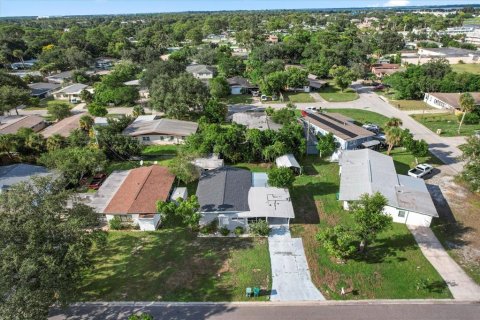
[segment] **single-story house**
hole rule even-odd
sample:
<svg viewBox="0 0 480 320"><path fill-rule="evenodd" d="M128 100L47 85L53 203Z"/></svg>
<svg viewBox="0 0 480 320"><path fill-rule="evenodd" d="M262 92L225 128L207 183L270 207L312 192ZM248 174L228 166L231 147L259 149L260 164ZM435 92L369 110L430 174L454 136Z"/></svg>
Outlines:
<svg viewBox="0 0 480 320"><path fill-rule="evenodd" d="M307 79L309 83L308 86L308 91L305 92L315 91L318 90L327 84L327 82L326 80L318 79L318 77L316 75L312 74L308 74Z"/></svg>
<svg viewBox="0 0 480 320"><path fill-rule="evenodd" d="M310 111L302 111L302 120L313 134L318 135L325 135L331 132L338 144L339 149L344 150L348 150L355 149L363 143L372 140L375 135L374 133L354 124L352 119L349 118L337 113L321 113Z"/></svg>
<svg viewBox="0 0 480 320"><path fill-rule="evenodd" d="M68 137L73 130L80 128L80 123L79 121L82 115L86 113L78 113L71 116L61 120L47 127L43 131L39 132L46 138L47 138L55 134L58 134L64 137Z"/></svg>
<svg viewBox="0 0 480 320"><path fill-rule="evenodd" d="M110 70L114 65L117 60L117 59L102 57L104 58L97 58L95 61L94 67L97 69L108 70Z"/></svg>
<svg viewBox="0 0 480 320"><path fill-rule="evenodd" d="M191 163L201 171L204 171L216 169L224 166L224 159L220 159L218 155L214 154L208 155L210 156L199 158L195 158Z"/></svg>
<svg viewBox="0 0 480 320"><path fill-rule="evenodd" d="M62 72L52 75L46 77L47 81L51 83L63 84L63 83L67 82L71 79L73 75L73 71L69 70L71 71L66 71Z"/></svg>
<svg viewBox="0 0 480 320"><path fill-rule="evenodd" d="M433 107L440 109L459 110L460 112L461 108L460 101L461 93L443 93L434 92L430 93L425 93L424 98L424 102ZM480 92L473 92L471 94L474 99L476 104L480 106Z"/></svg>
<svg viewBox="0 0 480 320"><path fill-rule="evenodd" d="M386 75L390 75L404 70L399 64L393 64L387 63L389 64L375 64L371 66L371 72L378 78L382 78Z"/></svg>
<svg viewBox="0 0 480 320"><path fill-rule="evenodd" d="M53 93L54 98L60 100L66 100L72 103L77 103L81 102L81 100L80 96L82 91L85 90L92 92L93 92L93 88L87 85L78 83L77 83L70 85L59 90Z"/></svg>
<svg viewBox="0 0 480 320"><path fill-rule="evenodd" d="M43 99L50 96L57 90L61 87L61 85L56 83L48 83L43 82L39 83L35 83L29 84L28 85L31 91L31 96L36 98Z"/></svg>
<svg viewBox="0 0 480 320"><path fill-rule="evenodd" d="M300 165L296 159L293 154L286 154L280 157L279 157L275 160L276 166L280 168L283 167L289 168L297 174L300 174L302 170Z"/></svg>
<svg viewBox="0 0 480 320"><path fill-rule="evenodd" d="M150 116L138 116L123 132L124 135L128 135L137 139L144 144L156 144L160 145L165 144L178 144L183 143L186 138L187 137L197 132L198 128L198 124L194 122L161 118L163 119L159 119L154 115Z"/></svg>
<svg viewBox="0 0 480 320"><path fill-rule="evenodd" d="M227 79L227 81L230 87L231 93L232 95L236 95L248 93L252 90L258 89L258 86L256 86L250 83L248 79L238 76L237 76Z"/></svg>
<svg viewBox="0 0 480 320"><path fill-rule="evenodd" d="M127 86L138 87L139 89L139 94L141 99L148 99L149 97L149 92L148 88L144 87L141 87L141 83L139 79L135 79L133 80L127 81L123 83L123 84Z"/></svg>
<svg viewBox="0 0 480 320"><path fill-rule="evenodd" d="M229 166L225 166L220 168L203 172L200 178L196 193L200 206L199 211L201 215L200 224L205 225L218 218L219 227L226 227L232 231L239 226L247 230L250 223L260 220L265 220L271 224L289 224L290 219L294 218L294 212L290 196L288 189L269 187L266 182L267 180L266 173L253 173L248 170Z"/></svg>
<svg viewBox="0 0 480 320"><path fill-rule="evenodd" d="M340 167L340 189L338 199L343 202L344 209L348 210L350 203L359 200L360 196L365 193L370 194L377 192L381 193L388 201L388 205L384 209L384 213L391 216L394 222L420 226L429 227L433 217L439 217L424 180L404 175L397 174L392 157L369 149L362 149L342 152L339 163Z"/></svg>
<svg viewBox="0 0 480 320"><path fill-rule="evenodd" d="M211 79L215 76L216 71L215 67L210 66L201 64L191 64L186 67L186 72L191 73L195 78L200 79Z"/></svg>
<svg viewBox="0 0 480 320"><path fill-rule="evenodd" d="M147 231L155 230L160 223L160 215L157 211L156 205L157 201L166 201L171 199L172 189L175 178L175 176L170 173L167 168L155 165L123 171L113 171L95 194L87 194L84 199L84 203L92 207L108 221L118 216L125 223L130 223L138 225L140 230Z"/></svg>
<svg viewBox="0 0 480 320"><path fill-rule="evenodd" d="M53 173L47 170L45 167L27 164L21 163L20 164L16 164L4 166L0 166L0 192L4 192L4 191L9 189L12 185L17 184L23 182L30 182L33 177L43 177L52 175Z"/></svg>
<svg viewBox="0 0 480 320"><path fill-rule="evenodd" d="M2 117L0 120L0 135L5 134L15 134L21 128L27 128L31 129L35 132L39 132L46 127L46 123L43 117L35 115L30 115L26 116L14 116Z"/></svg>
<svg viewBox="0 0 480 320"><path fill-rule="evenodd" d="M31 60L26 60L19 62L15 62L10 65L13 70L26 69L30 69L34 66L37 61L37 59L29 59Z"/></svg>
<svg viewBox="0 0 480 320"><path fill-rule="evenodd" d="M281 129L282 125L274 122L266 113L262 112L237 112L232 115L232 121L239 124L244 125L248 128L251 129L267 130L268 129L277 131Z"/></svg>

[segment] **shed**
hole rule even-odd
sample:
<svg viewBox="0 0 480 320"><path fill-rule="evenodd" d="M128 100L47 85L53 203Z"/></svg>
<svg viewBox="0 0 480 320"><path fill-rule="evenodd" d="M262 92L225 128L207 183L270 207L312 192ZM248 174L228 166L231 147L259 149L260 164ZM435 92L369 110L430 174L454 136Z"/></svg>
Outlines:
<svg viewBox="0 0 480 320"><path fill-rule="evenodd" d="M286 154L280 157L279 157L275 160L277 167L285 167L289 168L295 172L296 174L300 174L302 170L300 165L296 159L295 158L293 154Z"/></svg>

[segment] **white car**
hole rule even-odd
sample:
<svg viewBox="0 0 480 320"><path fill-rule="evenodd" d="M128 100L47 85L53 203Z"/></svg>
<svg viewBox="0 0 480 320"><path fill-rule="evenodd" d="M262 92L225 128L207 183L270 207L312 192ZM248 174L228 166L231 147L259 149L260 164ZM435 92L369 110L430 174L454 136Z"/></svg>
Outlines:
<svg viewBox="0 0 480 320"><path fill-rule="evenodd" d="M408 175L417 178L422 178L426 176L428 174L432 172L433 168L431 165L427 164L420 164L415 167L416 168L411 169L408 171Z"/></svg>

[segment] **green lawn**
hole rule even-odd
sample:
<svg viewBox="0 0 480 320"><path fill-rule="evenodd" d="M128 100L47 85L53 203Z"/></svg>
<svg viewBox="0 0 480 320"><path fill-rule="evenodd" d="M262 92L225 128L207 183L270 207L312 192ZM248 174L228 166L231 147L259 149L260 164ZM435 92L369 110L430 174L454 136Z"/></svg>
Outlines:
<svg viewBox="0 0 480 320"><path fill-rule="evenodd" d="M480 74L480 64L453 64L451 66L454 72L455 71L460 73L464 72L468 72L471 73Z"/></svg>
<svg viewBox="0 0 480 320"><path fill-rule="evenodd" d="M226 103L229 104L248 104L252 103L253 100L251 95L243 94L245 95L231 95L226 99Z"/></svg>
<svg viewBox="0 0 480 320"><path fill-rule="evenodd" d="M392 150L391 154L390 154L393 158L395 167L398 174L402 174L407 175L409 169L415 167L417 163L414 156L403 148L399 147ZM430 164L434 166L442 165L444 163L439 159L430 153L427 157L417 157L418 163L426 163Z"/></svg>
<svg viewBox="0 0 480 320"><path fill-rule="evenodd" d="M81 301L262 301L268 300L271 287L270 260L266 238L198 238L196 234L178 228L176 229L164 229L153 232L109 232L107 246L94 248L92 253L94 268L85 274L85 280L81 288ZM262 289L260 298L245 298L245 288L258 286Z"/></svg>
<svg viewBox="0 0 480 320"><path fill-rule="evenodd" d="M327 109L327 112L335 112L351 118L355 120L356 124L361 125L368 123L373 123L378 125L383 128L383 126L389 118L377 113L365 110L353 109Z"/></svg>
<svg viewBox="0 0 480 320"><path fill-rule="evenodd" d="M329 85L329 86L322 87L318 92L323 99L330 102L343 102L355 100L359 98L359 96L357 92L350 88L347 89L343 92L338 88L334 86Z"/></svg>
<svg viewBox="0 0 480 320"><path fill-rule="evenodd" d="M145 147L142 151L142 155L149 156L170 155L176 155L179 147L179 145L150 145Z"/></svg>
<svg viewBox="0 0 480 320"><path fill-rule="evenodd" d="M458 136L457 129L458 131L459 122L457 118L454 114L448 113L440 113L442 114L411 115L415 120L421 123L434 132L437 132L438 128L442 130L441 135L450 137L453 136ZM461 130L460 135L465 136L472 135L475 130L480 130L480 124L472 125L463 124Z"/></svg>
<svg viewBox="0 0 480 320"><path fill-rule="evenodd" d="M434 109L434 108L428 105L423 101L421 100L390 100L390 104L399 109L400 110L407 110L405 111L412 110L429 110Z"/></svg>
<svg viewBox="0 0 480 320"><path fill-rule="evenodd" d="M308 93L289 93L284 95L285 99L286 97L285 101L289 101L293 103L312 103L316 101L311 97L312 96Z"/></svg>
<svg viewBox="0 0 480 320"><path fill-rule="evenodd" d="M302 237L313 281L328 299L395 299L418 298L451 298L451 294L442 279L422 254L413 237L404 224L394 224L392 229L382 233L377 240L371 244L364 259L356 258L349 260L344 264L340 264L330 258L326 251L315 239L316 233L323 227L336 225L340 223L352 224L352 217L341 208L341 203L335 199L339 188L338 164L323 162L317 157L309 157L301 161L305 174L297 178L291 193L296 216L291 226L293 236L298 236ZM341 297L339 293L342 287L352 292L345 297ZM424 284L418 288L419 283Z"/></svg>

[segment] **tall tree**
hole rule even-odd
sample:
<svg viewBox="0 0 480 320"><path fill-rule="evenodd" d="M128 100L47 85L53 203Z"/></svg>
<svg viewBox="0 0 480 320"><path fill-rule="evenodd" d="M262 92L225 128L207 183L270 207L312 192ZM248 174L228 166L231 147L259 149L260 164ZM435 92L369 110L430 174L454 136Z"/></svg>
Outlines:
<svg viewBox="0 0 480 320"><path fill-rule="evenodd" d="M39 178L29 184L23 183L12 186L9 191L0 193L1 218L0 223L0 242L2 246L0 253L0 311L2 318L24 320L47 319L49 310L52 304L59 303L63 305L75 300L85 269L91 266L89 255L90 248L99 234L94 228L99 224L98 215L89 207L74 201L71 207L66 205L70 198L63 185L49 178Z"/></svg>
<svg viewBox="0 0 480 320"><path fill-rule="evenodd" d="M17 116L18 114L18 107L22 105L27 105L30 101L30 91L28 90L8 85L0 86L0 111L2 114L11 110L15 109Z"/></svg>
<svg viewBox="0 0 480 320"><path fill-rule="evenodd" d="M462 177L469 185L471 189L475 192L480 192L480 137L475 135L467 138L467 143L459 147L463 153L462 158L466 163L463 169Z"/></svg>
<svg viewBox="0 0 480 320"><path fill-rule="evenodd" d="M465 117L465 116L468 112L472 112L475 108L475 101L473 97L470 93L463 93L460 97L460 103L461 109L463 113L459 125L457 132L459 135L460 133L461 127L464 121Z"/></svg>
<svg viewBox="0 0 480 320"><path fill-rule="evenodd" d="M386 141L388 145L387 154L388 155L390 155L392 148L397 145L402 141L403 135L403 130L399 127L390 127L386 132Z"/></svg>

